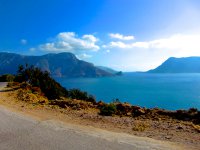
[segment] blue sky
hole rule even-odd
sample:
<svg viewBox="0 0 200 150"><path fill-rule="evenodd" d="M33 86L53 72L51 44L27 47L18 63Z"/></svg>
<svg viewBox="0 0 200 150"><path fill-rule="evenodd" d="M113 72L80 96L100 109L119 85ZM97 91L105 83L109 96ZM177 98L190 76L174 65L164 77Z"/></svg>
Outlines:
<svg viewBox="0 0 200 150"><path fill-rule="evenodd" d="M127 71L141 71L151 69L157 66L169 57L177 57L200 56L200 0L27 0L0 0L0 51L5 52L13 52L28 55L40 55L48 53L71 52L75 54L78 58L91 62L97 65L109 66L118 70Z"/></svg>

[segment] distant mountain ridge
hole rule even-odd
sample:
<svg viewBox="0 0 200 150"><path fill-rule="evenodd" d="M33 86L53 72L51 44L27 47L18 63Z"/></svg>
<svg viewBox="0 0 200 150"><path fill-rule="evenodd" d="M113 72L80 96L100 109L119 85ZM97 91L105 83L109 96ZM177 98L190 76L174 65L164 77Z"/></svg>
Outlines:
<svg viewBox="0 0 200 150"><path fill-rule="evenodd" d="M104 70L100 69L96 67L91 63L77 59L75 55L71 53L65 52L67 53L49 54L48 54L40 56L29 56L21 55L13 53L0 52L0 74L16 74L17 69L20 64L24 65L26 64L33 65L40 68L44 71L49 71L52 76L61 77L96 77L109 76L113 76L113 74Z"/></svg>
<svg viewBox="0 0 200 150"><path fill-rule="evenodd" d="M98 68L107 72L110 72L108 73L114 74L119 76L123 74L122 71L117 71L111 68L103 66L95 66Z"/></svg>
<svg viewBox="0 0 200 150"><path fill-rule="evenodd" d="M102 66L95 66L98 68L103 70L114 74L118 72L118 71L115 70L108 67Z"/></svg>
<svg viewBox="0 0 200 150"><path fill-rule="evenodd" d="M186 57L180 58L170 57L170 58L166 60L166 61L156 68L148 71L150 73L200 73L200 57Z"/></svg>

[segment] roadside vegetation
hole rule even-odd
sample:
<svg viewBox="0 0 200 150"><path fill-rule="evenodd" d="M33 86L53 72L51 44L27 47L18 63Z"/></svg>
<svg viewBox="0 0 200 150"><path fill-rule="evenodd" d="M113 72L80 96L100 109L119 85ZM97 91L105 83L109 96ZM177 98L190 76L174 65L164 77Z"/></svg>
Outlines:
<svg viewBox="0 0 200 150"><path fill-rule="evenodd" d="M0 76L0 82L14 82L9 85L13 84L17 85L19 83L21 88L30 89L28 90L35 91L32 89L37 89L37 91L42 91L40 92L50 100L54 100L64 98L62 97L68 98L77 99L95 103L96 101L94 97L86 92L84 92L78 89L74 89L68 90L63 87L50 76L49 72L45 71L43 71L39 68L32 66L25 65L27 66L20 65L17 72L16 76L8 74Z"/></svg>
<svg viewBox="0 0 200 150"><path fill-rule="evenodd" d="M13 82L15 78L15 76L14 75L6 74L1 76L0 77L0 82Z"/></svg>

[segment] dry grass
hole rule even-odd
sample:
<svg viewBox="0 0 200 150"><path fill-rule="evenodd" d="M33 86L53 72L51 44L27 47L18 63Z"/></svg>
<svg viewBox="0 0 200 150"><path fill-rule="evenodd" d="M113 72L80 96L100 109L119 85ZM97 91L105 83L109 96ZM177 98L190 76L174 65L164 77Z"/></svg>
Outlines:
<svg viewBox="0 0 200 150"><path fill-rule="evenodd" d="M29 102L34 103L48 103L48 99L38 94L34 94L29 90L21 89L20 88L17 92L16 98L21 101Z"/></svg>
<svg viewBox="0 0 200 150"><path fill-rule="evenodd" d="M193 123L193 127L196 131L200 133L200 125L194 125Z"/></svg>
<svg viewBox="0 0 200 150"><path fill-rule="evenodd" d="M147 130L150 126L151 125L147 122L143 121L135 121L132 128L133 131L140 131L141 132Z"/></svg>

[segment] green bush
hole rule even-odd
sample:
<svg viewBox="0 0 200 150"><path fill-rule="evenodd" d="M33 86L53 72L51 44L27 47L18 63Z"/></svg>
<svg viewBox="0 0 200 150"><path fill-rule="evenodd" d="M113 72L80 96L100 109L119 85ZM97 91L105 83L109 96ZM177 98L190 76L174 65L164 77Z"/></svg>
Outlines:
<svg viewBox="0 0 200 150"><path fill-rule="evenodd" d="M33 87L39 87L43 93L44 93L47 98L51 100L58 99L61 97L65 97L68 95L68 91L60 85L60 84L50 77L50 75L46 70L45 72L36 67L30 66L29 68L27 64L25 68L23 65L19 66L18 73L16 76L15 81L23 83L22 82L28 83Z"/></svg>
<svg viewBox="0 0 200 150"><path fill-rule="evenodd" d="M96 103L96 100L94 96L93 95L89 95L87 99L88 102Z"/></svg>
<svg viewBox="0 0 200 150"><path fill-rule="evenodd" d="M13 82L15 78L15 76L10 74L6 74L1 76L0 77L0 82Z"/></svg>
<svg viewBox="0 0 200 150"><path fill-rule="evenodd" d="M96 103L96 102L95 98L91 95L87 95L89 94L86 92L84 92L78 89L72 89L68 91L52 78L51 78L49 73L46 70L45 72L40 70L39 68L32 66L29 67L27 64L25 68L23 65L20 65L18 69L17 76L16 74L15 80L16 82L20 82L20 83L24 82L29 84L33 87L41 89L42 93L46 94L45 95L48 99L53 100L58 99L62 97L69 97L73 99L83 100L89 102Z"/></svg>
<svg viewBox="0 0 200 150"><path fill-rule="evenodd" d="M68 96L73 99L83 100L89 102L96 103L96 101L94 97L95 96L89 95L87 94L89 93L80 90L78 89L71 89L70 91L69 89Z"/></svg>
<svg viewBox="0 0 200 150"><path fill-rule="evenodd" d="M117 112L116 105L115 105L111 103L112 104L107 104L101 107L100 110L100 115L108 116L112 116L113 115Z"/></svg>

